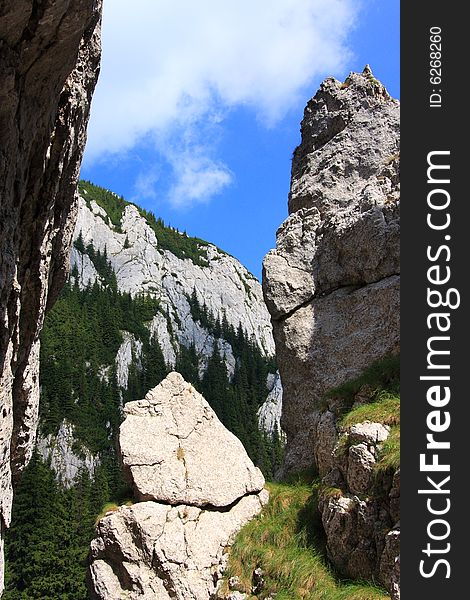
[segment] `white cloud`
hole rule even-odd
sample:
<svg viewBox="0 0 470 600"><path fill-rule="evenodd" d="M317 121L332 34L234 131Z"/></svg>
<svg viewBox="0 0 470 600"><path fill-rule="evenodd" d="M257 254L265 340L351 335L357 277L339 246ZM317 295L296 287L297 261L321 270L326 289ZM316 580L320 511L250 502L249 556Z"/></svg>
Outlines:
<svg viewBox="0 0 470 600"><path fill-rule="evenodd" d="M134 185L136 196L132 199L137 202L139 198L153 199L157 199L157 194L155 189L155 185L159 179L159 174L156 168L152 166L149 170L140 172L138 175Z"/></svg>
<svg viewBox="0 0 470 600"><path fill-rule="evenodd" d="M187 207L195 203L203 202L208 200L219 193L232 182L232 174L224 164L216 162L198 151L193 149L191 153L187 155L177 155L172 163L176 181L170 190L169 197L170 202L175 206L181 208Z"/></svg>
<svg viewBox="0 0 470 600"><path fill-rule="evenodd" d="M173 137L172 150L176 149L179 132L190 130L196 147L200 146L198 123L217 122L226 110L239 105L250 107L266 125L272 125L297 101L302 90L315 78L341 69L349 55L345 40L355 20L357 0L133 0L105 0L102 73L93 103L86 158L88 162L131 149L145 136L152 135L157 140ZM202 175L201 186L195 185L194 201L225 186L229 178L226 168L216 162L211 166L202 159L198 150L189 167L178 171L186 180ZM190 143L184 142L184 154L188 155ZM173 199L181 198L175 191Z"/></svg>

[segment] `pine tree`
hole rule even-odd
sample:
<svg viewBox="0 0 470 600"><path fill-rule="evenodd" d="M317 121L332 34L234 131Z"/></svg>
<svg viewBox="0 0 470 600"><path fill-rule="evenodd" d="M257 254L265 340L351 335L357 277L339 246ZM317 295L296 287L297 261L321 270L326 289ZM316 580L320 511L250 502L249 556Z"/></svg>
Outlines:
<svg viewBox="0 0 470 600"><path fill-rule="evenodd" d="M197 295L196 288L194 287L191 295L190 298L188 298L190 306L191 314L194 321L196 322L201 320L201 308Z"/></svg>
<svg viewBox="0 0 470 600"><path fill-rule="evenodd" d="M81 229L77 238L74 243L74 247L81 253L84 254L86 251L82 233Z"/></svg>
<svg viewBox="0 0 470 600"><path fill-rule="evenodd" d="M224 399L227 393L229 386L229 380L226 366L220 354L219 347L215 342L213 352L208 362L207 368L203 376L201 384L203 391L205 397L220 419L225 425L224 404Z"/></svg>
<svg viewBox="0 0 470 600"><path fill-rule="evenodd" d="M67 600L86 598L86 591L83 579L84 571L80 575L77 581L77 566L72 557L76 558L76 547L81 544L74 537L73 519L67 511L65 495L60 492L53 472L42 461L35 451L30 463L23 473L23 477L15 498L11 527L7 534L8 586L4 598L10 600L21 591L23 597L49 599L63 598Z"/></svg>
<svg viewBox="0 0 470 600"><path fill-rule="evenodd" d="M199 374L199 361L194 343L188 347L181 345L176 357L176 361L175 370L181 374L185 380L193 384L197 389L200 385Z"/></svg>
<svg viewBox="0 0 470 600"><path fill-rule="evenodd" d="M143 373L142 372L144 389L147 391L153 388L165 378L169 371L166 365L162 350L156 336L152 336L149 342L144 347L142 359Z"/></svg>

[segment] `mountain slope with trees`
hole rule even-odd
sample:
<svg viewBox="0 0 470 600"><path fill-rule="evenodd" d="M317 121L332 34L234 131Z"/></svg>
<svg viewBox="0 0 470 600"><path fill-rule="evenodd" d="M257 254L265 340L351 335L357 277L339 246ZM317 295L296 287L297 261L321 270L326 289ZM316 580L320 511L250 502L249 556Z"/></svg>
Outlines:
<svg viewBox="0 0 470 600"><path fill-rule="evenodd" d="M25 473L17 494L12 526L7 541L7 600L36 598L76 600L87 597L85 582L86 559L96 517L107 503L121 504L132 497L118 463L117 438L124 402L143 398L148 390L156 386L172 369L181 372L206 398L224 424L239 437L253 461L270 477L280 464L283 444L277 431L267 433L259 430L257 412L269 393L267 386L276 370L266 310L262 302L259 284L236 260L206 242L187 237L114 194L90 184L81 185L81 206L75 237L70 275L56 304L46 319L41 341L41 399L38 449ZM214 294L208 294L208 286L224 277L226 288L214 287ZM158 270L149 281L148 272L159 260ZM69 439L60 438L63 430L70 432ZM130 285L129 272L135 285ZM244 303L245 313L238 308Z"/></svg>

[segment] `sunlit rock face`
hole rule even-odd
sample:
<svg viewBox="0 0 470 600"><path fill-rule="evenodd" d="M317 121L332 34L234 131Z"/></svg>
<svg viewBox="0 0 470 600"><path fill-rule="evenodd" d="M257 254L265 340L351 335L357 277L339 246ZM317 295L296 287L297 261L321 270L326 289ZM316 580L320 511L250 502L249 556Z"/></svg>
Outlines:
<svg viewBox="0 0 470 600"><path fill-rule="evenodd" d="M400 275L399 238L399 102L391 98L367 66L362 73L353 73L342 83L333 78L327 78L307 105L301 127L302 141L294 153L288 217L278 230L276 246L264 259L263 292L272 318L277 359L283 387L281 424L288 437L283 475L314 467L324 480L319 507L326 536L328 556L346 577L378 580L398 598L399 544L399 472L388 473L377 482L373 475L380 449L389 432L381 423L362 423L348 433L341 432L340 421L343 414L327 392L357 377L376 361L399 352L399 297Z"/></svg>
<svg viewBox="0 0 470 600"><path fill-rule="evenodd" d="M92 541L90 566L88 579L92 597L102 600L133 599L204 600L215 597L228 559L227 551L241 527L260 512L268 497L260 470L253 465L240 441L224 427L203 397L177 373L172 372L142 400L128 403L125 408L125 419L120 429L119 442L124 470L134 489L135 498L142 501L130 506L123 506L100 521L97 527L97 537Z"/></svg>
<svg viewBox="0 0 470 600"><path fill-rule="evenodd" d="M168 313L168 320L161 314L157 315L151 327L151 333L156 333L168 364L174 366L175 359L174 342L187 346L194 344L198 355L208 358L212 353L215 339L207 330L192 318L188 298L196 289L199 302L206 304L208 310L215 318L222 319L224 315L228 323L236 329L241 325L249 339L253 339L264 355L271 356L275 353L269 314L265 305L261 287L257 279L236 259L211 244L204 245L206 257L204 267L188 258L181 259L168 250L161 247L155 233L136 206L128 204L124 210L119 230L110 223L105 211L93 201L88 201L85 192L79 202L79 210L74 237L81 235L85 245L93 242L95 249L106 253L116 274L118 290L133 294L149 293L159 298L164 312ZM72 264L78 266L80 287L94 282L98 276L87 255L74 249L72 253ZM225 356L228 370L233 373L235 359L229 347L222 345L220 351Z"/></svg>
<svg viewBox="0 0 470 600"><path fill-rule="evenodd" d="M317 426L320 412L319 406L327 391L357 376L374 361L399 350L399 102L391 98L367 67L362 74L352 73L343 84L331 77L324 81L316 95L307 105L301 127L302 141L294 153L288 218L278 229L276 247L264 259L263 289L267 306L272 316L277 355L283 386L282 425L287 434L286 471L308 468L315 453L313 432Z"/></svg>
<svg viewBox="0 0 470 600"><path fill-rule="evenodd" d="M267 380L267 388L269 392L265 401L259 408L257 413L259 426L260 430L270 434L277 434L284 440L284 435L281 427L282 401L282 385L279 372L273 374L269 374Z"/></svg>
<svg viewBox="0 0 470 600"><path fill-rule="evenodd" d="M138 498L142 500L153 500L171 504L186 504L200 506L227 507L244 495L258 492L264 487L264 479L260 470L254 466L238 438L226 429L202 395L178 373L172 372L156 387L148 392L145 399L127 403L124 409L125 419L121 426L119 435L122 464ZM230 472L230 478L225 477Z"/></svg>

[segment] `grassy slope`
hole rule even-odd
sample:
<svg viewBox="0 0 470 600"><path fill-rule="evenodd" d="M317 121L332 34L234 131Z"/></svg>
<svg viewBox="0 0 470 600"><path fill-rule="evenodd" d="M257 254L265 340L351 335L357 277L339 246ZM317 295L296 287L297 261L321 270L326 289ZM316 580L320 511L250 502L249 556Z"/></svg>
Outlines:
<svg viewBox="0 0 470 600"><path fill-rule="evenodd" d="M261 515L246 525L238 535L230 553L227 577L238 576L244 589L250 591L253 568L259 567L263 570L266 584L262 594L248 598L261 600L274 593L276 600L388 600L389 596L383 590L366 583L354 583L342 581L335 576L325 559L324 550L324 541L319 533L321 529L316 508L319 484L308 485L301 483L291 484L269 483L268 487L270 492L270 500Z"/></svg>
<svg viewBox="0 0 470 600"><path fill-rule="evenodd" d="M274 592L276 600L386 600L390 598L385 591L367 583L343 581L336 576L325 557L323 531L317 508L319 492L325 495L326 491L317 480L313 485L277 483L269 483L270 500L261 515L245 526L237 537L230 553L227 577L239 576L244 591L251 591L253 568L262 567L267 586L261 595L249 597L262 600ZM391 435L382 447L380 457L376 467L377 471L395 469L399 466L400 452L400 428L399 357L391 357L374 364L358 378L332 391L330 395L344 400L346 408L339 425L345 432L353 425L367 420L391 425ZM371 402L351 409L356 395L366 385L370 392ZM332 488L331 493L343 492Z"/></svg>
<svg viewBox="0 0 470 600"><path fill-rule="evenodd" d="M347 430L355 424L367 421L383 423L391 427L390 435L382 447L376 467L376 471L398 468L400 463L400 392L399 388L400 366L399 355L375 363L357 379L331 392L331 395L342 397L353 404L354 396L364 384L373 390L371 402L352 409L343 415L340 425L343 430Z"/></svg>

